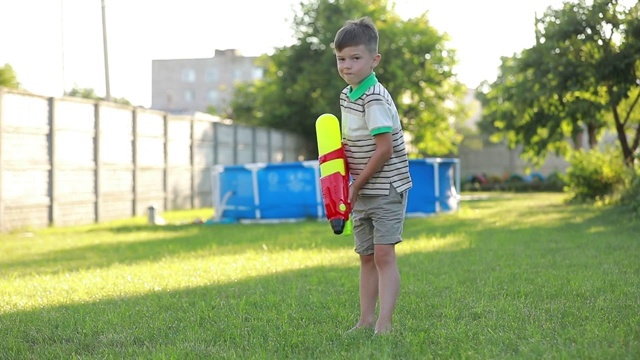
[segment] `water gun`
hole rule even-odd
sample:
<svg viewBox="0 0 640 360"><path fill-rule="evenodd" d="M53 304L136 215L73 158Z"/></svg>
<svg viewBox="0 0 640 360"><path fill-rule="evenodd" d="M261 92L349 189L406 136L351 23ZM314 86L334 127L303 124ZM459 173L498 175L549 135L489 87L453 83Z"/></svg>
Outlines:
<svg viewBox="0 0 640 360"><path fill-rule="evenodd" d="M341 137L340 125L338 120L333 114L322 114L315 122L316 130L320 170L320 183L326 216L335 235L343 234L348 235L352 233L352 222L350 218L351 208L349 201L349 179L348 166Z"/></svg>

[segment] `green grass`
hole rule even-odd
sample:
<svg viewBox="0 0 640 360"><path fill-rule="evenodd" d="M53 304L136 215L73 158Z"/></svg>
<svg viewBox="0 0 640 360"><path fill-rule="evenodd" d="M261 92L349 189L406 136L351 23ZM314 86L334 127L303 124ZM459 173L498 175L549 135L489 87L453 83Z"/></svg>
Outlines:
<svg viewBox="0 0 640 360"><path fill-rule="evenodd" d="M141 218L107 224L0 235L0 359L134 358L138 359L253 358L284 359L640 359L640 223L633 222L615 209L562 205L563 194L500 194L481 200L463 202L459 212L406 220L404 240L397 248L402 284L393 335L378 338L368 331L344 335L358 317L358 263L350 237L334 236L325 222L269 225L173 225L152 228ZM210 216L210 210L163 214L170 222L179 223Z"/></svg>

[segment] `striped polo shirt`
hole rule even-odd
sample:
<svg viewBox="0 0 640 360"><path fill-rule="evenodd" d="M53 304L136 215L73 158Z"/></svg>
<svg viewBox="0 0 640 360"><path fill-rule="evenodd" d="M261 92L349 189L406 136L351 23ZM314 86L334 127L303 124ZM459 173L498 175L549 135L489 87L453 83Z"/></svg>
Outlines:
<svg viewBox="0 0 640 360"><path fill-rule="evenodd" d="M393 154L380 171L373 175L360 191L360 195L388 195L392 184L399 193L412 188L412 181L409 173L408 162L403 133L398 113L392 97L383 85L379 83L373 72L354 90L349 85L343 90L340 96L340 101L342 124L342 138L351 176L357 178L360 174L376 149L374 135L391 132L393 145Z"/></svg>

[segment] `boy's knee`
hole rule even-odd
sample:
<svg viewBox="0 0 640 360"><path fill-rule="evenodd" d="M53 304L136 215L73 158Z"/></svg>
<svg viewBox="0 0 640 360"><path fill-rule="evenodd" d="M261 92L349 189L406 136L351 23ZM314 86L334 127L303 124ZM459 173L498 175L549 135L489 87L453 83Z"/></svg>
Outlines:
<svg viewBox="0 0 640 360"><path fill-rule="evenodd" d="M375 259L373 254L371 255L360 255L360 260L362 265L374 265L375 263Z"/></svg>
<svg viewBox="0 0 640 360"><path fill-rule="evenodd" d="M395 249L394 245L376 245L374 255L375 263L379 266L381 266L395 262L396 258L395 253Z"/></svg>

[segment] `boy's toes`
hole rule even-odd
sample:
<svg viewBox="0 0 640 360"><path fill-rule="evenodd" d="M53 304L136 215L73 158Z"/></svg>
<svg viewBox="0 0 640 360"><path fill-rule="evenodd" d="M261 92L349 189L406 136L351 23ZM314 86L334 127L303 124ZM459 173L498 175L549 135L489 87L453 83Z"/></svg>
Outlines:
<svg viewBox="0 0 640 360"><path fill-rule="evenodd" d="M348 330L345 334L350 334L358 332L362 330L369 330L373 329L373 325L368 325L370 326L357 324L355 326Z"/></svg>
<svg viewBox="0 0 640 360"><path fill-rule="evenodd" d="M383 326L385 327L376 328L374 331L374 335L378 336L379 335L386 335L391 334L392 330L392 327L390 326Z"/></svg>

